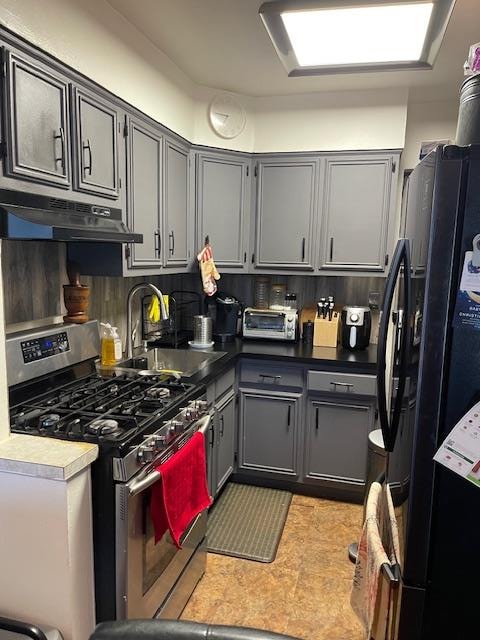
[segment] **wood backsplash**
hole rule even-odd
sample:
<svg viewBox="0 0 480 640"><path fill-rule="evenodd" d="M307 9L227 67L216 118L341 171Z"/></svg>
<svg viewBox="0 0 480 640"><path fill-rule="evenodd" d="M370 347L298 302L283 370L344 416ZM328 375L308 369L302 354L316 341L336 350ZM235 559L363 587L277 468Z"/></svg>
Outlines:
<svg viewBox="0 0 480 640"><path fill-rule="evenodd" d="M30 322L64 314L63 295L63 285L68 282L66 271L66 247L64 243L32 241L2 241L2 268L4 287L5 321L7 325ZM81 277L81 282L91 286L89 316L104 322L109 322L117 326L124 342L126 333L126 300L129 291L134 284L147 280L155 284L165 293L178 289L201 291L200 279L197 273L178 275L166 275L144 278ZM383 294L385 278L369 277L311 276L271 276L271 282L285 282L287 290L297 293L298 307L317 301L322 296L334 295L338 304L367 305L369 291L378 291ZM232 294L247 306L253 305L255 276L224 274L218 283L220 291ZM137 318L140 308L139 301L135 305Z"/></svg>

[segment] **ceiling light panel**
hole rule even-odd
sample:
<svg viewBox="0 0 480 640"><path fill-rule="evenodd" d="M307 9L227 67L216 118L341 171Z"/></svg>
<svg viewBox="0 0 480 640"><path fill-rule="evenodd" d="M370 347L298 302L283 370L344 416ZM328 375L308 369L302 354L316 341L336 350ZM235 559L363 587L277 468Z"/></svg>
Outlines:
<svg viewBox="0 0 480 640"><path fill-rule="evenodd" d="M281 17L300 66L359 64L383 62L416 61L420 60L433 7L432 1L426 3L305 11L294 11L282 13Z"/></svg>
<svg viewBox="0 0 480 640"><path fill-rule="evenodd" d="M441 44L456 0L274 0L263 4L258 11L279 57L290 76L313 75L328 73L352 73L362 71L379 71L399 69L428 69L432 67Z"/></svg>

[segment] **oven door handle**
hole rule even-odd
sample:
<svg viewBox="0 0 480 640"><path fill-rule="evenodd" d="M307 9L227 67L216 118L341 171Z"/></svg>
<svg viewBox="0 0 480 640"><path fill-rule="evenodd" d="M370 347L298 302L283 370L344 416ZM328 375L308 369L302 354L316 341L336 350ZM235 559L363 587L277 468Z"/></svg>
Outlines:
<svg viewBox="0 0 480 640"><path fill-rule="evenodd" d="M147 489L157 482L161 477L161 473L153 467L149 472L134 479L126 485L130 496L131 497L135 496ZM198 427L196 431L205 435L210 425L212 417L211 413L199 419L197 423Z"/></svg>

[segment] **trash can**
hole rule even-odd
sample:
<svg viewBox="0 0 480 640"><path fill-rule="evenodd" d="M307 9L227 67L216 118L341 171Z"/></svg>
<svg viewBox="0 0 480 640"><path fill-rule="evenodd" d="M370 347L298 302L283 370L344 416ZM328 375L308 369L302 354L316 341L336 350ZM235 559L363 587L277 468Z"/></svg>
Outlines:
<svg viewBox="0 0 480 640"><path fill-rule="evenodd" d="M463 84L460 91L460 102L456 138L456 144L462 146L476 143L480 143L480 75L476 75L468 78Z"/></svg>
<svg viewBox="0 0 480 640"><path fill-rule="evenodd" d="M381 429L377 429L370 432L368 439L367 468L365 494L363 516L363 523L365 520L367 499L371 485L385 473L386 469L387 453L384 446L383 436ZM358 543L355 542L349 545L348 549L349 559L355 564L358 554Z"/></svg>

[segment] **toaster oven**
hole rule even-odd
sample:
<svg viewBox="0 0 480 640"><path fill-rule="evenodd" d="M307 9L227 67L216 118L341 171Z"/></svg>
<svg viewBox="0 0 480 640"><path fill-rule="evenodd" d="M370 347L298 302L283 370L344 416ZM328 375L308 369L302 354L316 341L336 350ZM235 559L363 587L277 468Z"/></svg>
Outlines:
<svg viewBox="0 0 480 640"><path fill-rule="evenodd" d="M259 338L277 340L296 341L298 334L298 316L297 311L292 309L280 310L263 310L251 308L245 308L243 315L243 338Z"/></svg>

